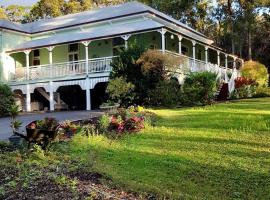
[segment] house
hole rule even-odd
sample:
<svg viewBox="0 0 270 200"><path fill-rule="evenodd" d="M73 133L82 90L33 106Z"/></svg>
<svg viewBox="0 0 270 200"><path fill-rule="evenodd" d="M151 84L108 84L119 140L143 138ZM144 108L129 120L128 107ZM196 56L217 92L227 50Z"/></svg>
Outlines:
<svg viewBox="0 0 270 200"><path fill-rule="evenodd" d="M241 67L242 60L223 51L217 47L213 46L213 41L202 34L180 22L152 8L137 2L131 2L123 4L59 17L25 24L17 24L4 20L0 20L1 34L1 54L0 63L1 80L7 82L15 93L20 96L19 100L25 111L39 110L42 106L40 102L51 111L65 108L90 110L98 106L111 70L110 62L124 48L128 48L128 44L135 41L151 49L157 49L163 52L175 55L177 60L181 56L185 61L179 68L179 82L183 80L184 75L190 71L201 71L208 70L215 71L225 82L229 81L228 74L230 73L236 76L237 68Z"/></svg>

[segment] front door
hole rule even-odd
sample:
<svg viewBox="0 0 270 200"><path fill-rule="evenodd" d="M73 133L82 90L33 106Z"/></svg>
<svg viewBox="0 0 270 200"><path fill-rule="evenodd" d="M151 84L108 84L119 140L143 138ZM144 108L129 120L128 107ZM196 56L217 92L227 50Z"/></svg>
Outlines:
<svg viewBox="0 0 270 200"><path fill-rule="evenodd" d="M78 49L78 44L70 44L69 47L69 52L68 56L70 57L68 57L70 65L70 70L74 71L78 70L78 62L79 58Z"/></svg>

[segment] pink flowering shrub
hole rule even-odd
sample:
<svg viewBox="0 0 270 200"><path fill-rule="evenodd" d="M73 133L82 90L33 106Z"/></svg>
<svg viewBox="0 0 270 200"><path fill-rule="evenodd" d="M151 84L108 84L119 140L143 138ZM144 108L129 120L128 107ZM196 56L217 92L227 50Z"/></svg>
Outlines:
<svg viewBox="0 0 270 200"><path fill-rule="evenodd" d="M117 113L111 116L107 115L103 115L100 119L99 126L97 132L99 132L99 134L106 133L110 134L113 133L121 134L126 133L138 132L145 128L145 123L147 123L152 120L151 119L151 118L154 114L146 111L142 108L144 107L137 106L132 106L127 109L121 108L119 108ZM106 127L104 126L104 121L106 121ZM100 124L103 124L103 126L100 126ZM101 131L99 127L102 127Z"/></svg>
<svg viewBox="0 0 270 200"><path fill-rule="evenodd" d="M113 115L110 119L109 131L114 131L119 133L126 132L137 132L144 128L144 118L142 117L133 116L124 118L124 119L119 115L115 114L117 115Z"/></svg>

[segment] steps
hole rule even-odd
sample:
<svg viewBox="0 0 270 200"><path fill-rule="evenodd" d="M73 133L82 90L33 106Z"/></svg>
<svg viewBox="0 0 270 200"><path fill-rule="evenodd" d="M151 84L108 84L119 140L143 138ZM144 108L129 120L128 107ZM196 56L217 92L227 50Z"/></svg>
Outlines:
<svg viewBox="0 0 270 200"><path fill-rule="evenodd" d="M49 101L50 101L50 97L48 93L44 90L41 88L36 88L37 91L45 98ZM57 103L54 99L54 104L56 104Z"/></svg>
<svg viewBox="0 0 270 200"><path fill-rule="evenodd" d="M66 110L68 109L68 105L61 99L60 94L61 93L54 93L54 100L55 110ZM46 100L50 101L50 95L42 88L36 88L36 89Z"/></svg>
<svg viewBox="0 0 270 200"><path fill-rule="evenodd" d="M215 95L215 100L218 101L226 101L228 99L229 95L228 83L221 83Z"/></svg>

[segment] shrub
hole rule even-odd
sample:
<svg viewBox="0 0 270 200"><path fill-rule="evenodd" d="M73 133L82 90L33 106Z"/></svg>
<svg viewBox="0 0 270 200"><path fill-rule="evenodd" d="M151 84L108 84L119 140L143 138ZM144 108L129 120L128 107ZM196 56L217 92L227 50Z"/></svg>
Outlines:
<svg viewBox="0 0 270 200"><path fill-rule="evenodd" d="M270 89L266 87L257 87L255 90L255 94L252 96L256 98L263 97L270 97Z"/></svg>
<svg viewBox="0 0 270 200"><path fill-rule="evenodd" d="M73 136L73 135L77 133L79 127L73 123L69 120L66 120L62 122L59 125L59 132L61 132L64 136L69 138Z"/></svg>
<svg viewBox="0 0 270 200"><path fill-rule="evenodd" d="M182 104L185 105L191 105L204 104L202 105L211 104L214 100L214 95L216 91L216 74L209 72L201 72L199 73L192 73L187 76L183 87L183 91L184 93L182 98L181 99Z"/></svg>
<svg viewBox="0 0 270 200"><path fill-rule="evenodd" d="M250 85L254 86L257 85L256 81L252 79L245 77L239 77L235 79L235 87L236 89L244 86L252 86Z"/></svg>
<svg viewBox="0 0 270 200"><path fill-rule="evenodd" d="M5 84L1 84L0 82L0 116L3 116L8 114L10 109L11 109L12 105L14 105L14 101L13 94L9 86Z"/></svg>
<svg viewBox="0 0 270 200"><path fill-rule="evenodd" d="M178 67L179 67L181 63L181 59L173 56L172 55L164 54L160 51L154 50L149 50L145 52L141 55L141 56L137 61L138 64L141 65L142 71L145 76L152 79L151 80L152 82L157 83L161 80L168 79L171 77L170 72L175 72Z"/></svg>
<svg viewBox="0 0 270 200"><path fill-rule="evenodd" d="M111 77L112 79L120 77L124 77L126 81L131 83L135 86L133 92L134 98L131 102L137 104L142 104L145 97L145 91L144 86L146 85L145 82L144 76L141 70L141 65L136 62L138 60L145 50L143 47L135 45L131 45L129 48L120 53L119 58L117 58L113 59Z"/></svg>
<svg viewBox="0 0 270 200"><path fill-rule="evenodd" d="M120 78L115 78L109 81L106 91L109 95L110 99L114 101L115 102L120 103L120 105L127 105L131 103L134 98L134 93L133 93L135 86L131 83L126 81L126 79L122 77L118 77Z"/></svg>
<svg viewBox="0 0 270 200"><path fill-rule="evenodd" d="M138 105L145 104L152 104L149 100L149 96L151 93L151 99L153 96L153 92L158 85L160 88L160 81L167 80L175 73L177 67L180 65L181 59L173 56L163 54L159 51L151 50L145 51L145 49L136 45L132 45L129 49L125 50L120 54L119 58L114 59L112 63L113 71L112 69L111 78L114 79L121 77L126 81L121 82L125 84L129 83L133 85L134 87L132 91L132 98L129 97L121 99L122 101L121 105L138 104ZM116 89L116 86L111 84L111 87L107 90L112 94L116 94L115 100L119 98L118 91L122 88ZM127 96L131 94L131 92L128 93L124 92ZM161 92L156 92L157 96ZM172 103L168 102L167 105Z"/></svg>
<svg viewBox="0 0 270 200"><path fill-rule="evenodd" d="M262 64L258 62L250 61L248 61L244 63L244 65L241 69L242 76L246 77L246 78L255 80L258 84L259 87L267 87L268 85L268 72L266 67Z"/></svg>
<svg viewBox="0 0 270 200"><path fill-rule="evenodd" d="M107 114L103 115L99 118L99 119L97 123L97 134L102 134L107 132L110 125L110 116Z"/></svg>
<svg viewBox="0 0 270 200"><path fill-rule="evenodd" d="M256 88L257 84L255 80L244 77L237 77L239 78L235 79L235 89L231 95L231 98L234 99L245 98L252 97L255 93Z"/></svg>
<svg viewBox="0 0 270 200"><path fill-rule="evenodd" d="M111 78L124 77L125 77L128 82L136 83L137 81L141 79L142 75L141 71L141 67L135 62L138 60L145 50L143 47L135 45L131 45L128 49L126 49L120 53L119 57L118 57L114 59L113 60L111 64L112 67Z"/></svg>
<svg viewBox="0 0 270 200"><path fill-rule="evenodd" d="M148 104L154 106L162 106L171 107L176 106L179 104L181 95L181 88L177 80L164 80L163 81L159 81L155 89L149 91L149 93Z"/></svg>

